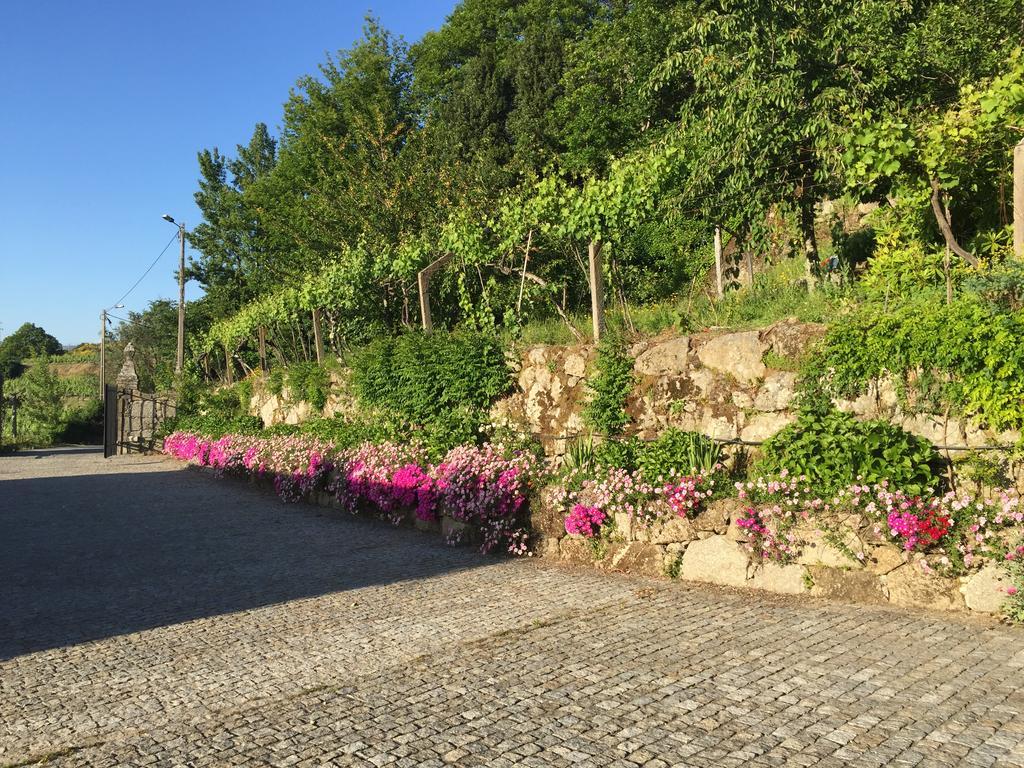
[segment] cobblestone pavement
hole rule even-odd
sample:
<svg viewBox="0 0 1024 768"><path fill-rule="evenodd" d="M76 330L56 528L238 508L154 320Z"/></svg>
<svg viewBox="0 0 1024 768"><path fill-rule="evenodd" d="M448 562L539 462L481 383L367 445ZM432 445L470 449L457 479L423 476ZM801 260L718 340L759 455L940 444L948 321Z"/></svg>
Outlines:
<svg viewBox="0 0 1024 768"><path fill-rule="evenodd" d="M1024 632L977 620L782 598L565 569L533 561L503 561L440 545L433 537L352 518L334 519L311 507L282 505L258 489L192 472L157 457L103 459L94 453L60 451L48 454L0 458L0 765L134 765L663 766L1024 765Z"/></svg>

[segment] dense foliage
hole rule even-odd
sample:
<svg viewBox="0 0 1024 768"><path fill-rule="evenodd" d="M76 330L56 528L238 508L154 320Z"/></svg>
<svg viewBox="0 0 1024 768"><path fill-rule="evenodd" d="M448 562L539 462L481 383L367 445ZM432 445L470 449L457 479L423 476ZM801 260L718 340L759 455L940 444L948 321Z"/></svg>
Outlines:
<svg viewBox="0 0 1024 768"><path fill-rule="evenodd" d="M910 494L920 494L939 486L939 458L931 444L885 421L859 421L833 408L809 407L802 411L795 422L777 433L763 444L759 470L767 474L785 473L802 479L818 493L825 493L858 483L871 484L887 481Z"/></svg>
<svg viewBox="0 0 1024 768"><path fill-rule="evenodd" d="M829 238L820 207L843 194L896 211L903 225L897 244L931 260L941 243L953 242L954 269L1006 258L1005 213L997 203L1007 183L1009 148L1021 132L1024 13L1017 2L853 0L817 5L796 2L660 0L602 3L591 0L463 0L441 28L410 46L369 19L362 40L328 58L315 76L302 76L286 104L279 136L260 123L232 157L213 150L201 152L198 202L205 219L190 235L201 255L189 269L202 284L215 322L194 346L209 376L230 367L254 368L258 334L282 364L312 359L312 310L321 312L326 347L337 352L418 323L415 273L442 255L450 259L430 284L434 325L520 329L531 322L570 318L587 304L586 251L589 240L603 241L608 301L631 323L631 304L683 300L708 268L712 227L721 226L729 243L728 280L764 262L798 254L813 285L836 254L862 264L873 238Z"/></svg>

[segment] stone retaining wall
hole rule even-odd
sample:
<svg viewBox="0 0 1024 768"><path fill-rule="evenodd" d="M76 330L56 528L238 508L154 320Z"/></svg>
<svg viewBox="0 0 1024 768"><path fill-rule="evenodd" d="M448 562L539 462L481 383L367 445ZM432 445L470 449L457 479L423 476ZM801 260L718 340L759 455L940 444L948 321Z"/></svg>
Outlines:
<svg viewBox="0 0 1024 768"><path fill-rule="evenodd" d="M529 515L534 555L577 566L750 589L788 595L807 595L857 603L893 605L934 610L968 612L991 615L1000 613L1010 582L1001 568L989 563L962 578L945 578L923 572L917 558L890 544L864 547L868 555L861 563L807 530L801 533L809 542L793 564L752 563L743 532L735 523L745 506L739 499L717 499L692 520L666 514L650 527L637 526L622 514L615 519L615 532L610 540L597 542L565 533L563 512L553 500L557 490L549 485L532 500ZM472 526L444 515L437 523L418 520L410 509L390 522L443 537L450 544L478 544L481 536ZM320 492L307 500L340 516L348 516L331 493ZM263 486L273 493L272 479L249 481ZM208 467L192 467L210 474L222 474Z"/></svg>
<svg viewBox="0 0 1024 768"><path fill-rule="evenodd" d="M999 613L1011 583L1002 568L990 563L961 578L947 578L923 571L919 555L908 553L891 544L867 544L851 541L851 549L866 552L863 562L827 542L821 532L810 527L795 534L807 543L793 563L751 562L744 531L735 524L745 505L738 499L717 499L692 520L666 513L650 527L638 526L625 515L616 516L612 538L601 542L565 533L563 512L553 500L556 490L548 487L533 506L531 523L536 535L536 552L541 556L577 565L654 576L673 576L683 580L754 589L783 594L816 596L851 602L994 614Z"/></svg>

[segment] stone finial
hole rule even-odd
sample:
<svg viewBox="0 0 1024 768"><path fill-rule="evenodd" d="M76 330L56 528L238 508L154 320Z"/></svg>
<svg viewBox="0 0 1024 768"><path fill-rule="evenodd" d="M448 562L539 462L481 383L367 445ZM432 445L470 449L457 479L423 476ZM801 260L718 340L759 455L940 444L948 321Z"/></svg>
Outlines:
<svg viewBox="0 0 1024 768"><path fill-rule="evenodd" d="M124 347L124 361L116 379L116 384L118 389L125 390L137 391L139 387L139 380L133 358L135 350L134 345L130 342Z"/></svg>

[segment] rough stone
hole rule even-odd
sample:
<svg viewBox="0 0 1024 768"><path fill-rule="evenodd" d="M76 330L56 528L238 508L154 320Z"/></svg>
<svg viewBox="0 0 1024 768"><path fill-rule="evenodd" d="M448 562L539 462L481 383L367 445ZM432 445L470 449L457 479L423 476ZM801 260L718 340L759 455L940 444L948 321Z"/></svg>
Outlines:
<svg viewBox="0 0 1024 768"><path fill-rule="evenodd" d="M967 608L973 611L989 613L1000 613L1007 598L1007 588L1013 586L1012 581L1003 569L993 564L988 564L968 577L961 589Z"/></svg>
<svg viewBox="0 0 1024 768"><path fill-rule="evenodd" d="M884 577L890 601L897 605L926 608L936 610L960 610L964 608L964 597L959 590L959 585L956 580L925 573L916 562L895 569Z"/></svg>
<svg viewBox="0 0 1024 768"><path fill-rule="evenodd" d="M698 357L704 366L729 375L742 384L752 384L761 379L767 371L762 359L765 349L760 342L758 331L745 332L727 334L713 338L703 344L697 351Z"/></svg>
<svg viewBox="0 0 1024 768"><path fill-rule="evenodd" d="M631 515L625 512L615 512L613 518L616 532L624 540L628 541L633 539L633 519Z"/></svg>
<svg viewBox="0 0 1024 768"><path fill-rule="evenodd" d="M641 542L626 542L613 544L603 562L607 569L651 576L659 576L664 574L664 562L665 548L651 543Z"/></svg>
<svg viewBox="0 0 1024 768"><path fill-rule="evenodd" d="M758 392L753 404L754 408L760 411L766 412L783 411L789 408L794 396L797 379L797 373L789 371L770 371L766 376Z"/></svg>
<svg viewBox="0 0 1024 768"><path fill-rule="evenodd" d="M730 521L742 514L746 506L741 499L731 497L714 500L706 506L704 510L690 522L694 530L719 534L725 534L730 525Z"/></svg>
<svg viewBox="0 0 1024 768"><path fill-rule="evenodd" d="M583 538L578 536L566 536L560 540L559 545L561 559L569 564L583 566L591 566L594 562L594 551L589 542Z"/></svg>
<svg viewBox="0 0 1024 768"><path fill-rule="evenodd" d="M850 602L873 604L887 603L887 597L879 576L864 570L849 570L819 565L810 565L807 569L813 583L811 595Z"/></svg>
<svg viewBox="0 0 1024 768"><path fill-rule="evenodd" d="M739 409L744 410L753 407L754 401L752 397L746 392L742 390L737 390L732 393L731 399L733 404Z"/></svg>
<svg viewBox="0 0 1024 768"><path fill-rule="evenodd" d="M576 353L570 353L565 357L564 364L564 370L567 375L581 379L586 377L586 359L582 354Z"/></svg>
<svg viewBox="0 0 1024 768"><path fill-rule="evenodd" d="M687 580L707 582L724 585L740 587L745 586L748 562L747 554L735 543L722 536L712 536L706 539L693 541L687 547L682 559L680 570L680 578Z"/></svg>
<svg viewBox="0 0 1024 768"><path fill-rule="evenodd" d="M795 526L793 533L797 540L803 542L796 562L801 565L820 565L832 568L863 569L863 563L827 541L824 531L805 524ZM855 553L863 551L863 546L858 538L851 532L846 532L844 543L850 551Z"/></svg>
<svg viewBox="0 0 1024 768"><path fill-rule="evenodd" d="M936 445L962 445L966 438L963 426L959 420L954 418L947 418L930 414L914 414L905 417L902 422L903 428L909 432L925 439Z"/></svg>
<svg viewBox="0 0 1024 768"><path fill-rule="evenodd" d="M679 337L653 346L640 354L636 359L634 365L635 371L641 375L658 376L670 375L677 376L685 375L688 365L689 337Z"/></svg>
<svg viewBox="0 0 1024 768"><path fill-rule="evenodd" d="M771 412L756 414L751 417L740 433L740 437L745 441L756 442L762 442L773 436L795 420L795 416L790 413Z"/></svg>
<svg viewBox="0 0 1024 768"><path fill-rule="evenodd" d="M879 575L884 575L905 564L904 554L898 547L891 545L882 545L868 548L864 565L870 571Z"/></svg>
<svg viewBox="0 0 1024 768"><path fill-rule="evenodd" d="M652 530L650 539L653 544L668 544L692 541L696 537L696 533L690 521L676 514L656 524Z"/></svg>
<svg viewBox="0 0 1024 768"><path fill-rule="evenodd" d="M805 568L798 565L781 565L774 563L765 563L753 569L748 585L752 588L783 594L791 594L796 595L806 593L808 587Z"/></svg>
<svg viewBox="0 0 1024 768"><path fill-rule="evenodd" d="M811 347L824 336L826 329L824 325L813 323L803 323L793 318L786 318L766 329L763 333L761 338L767 349L780 356L794 360L798 360L804 357Z"/></svg>
<svg viewBox="0 0 1024 768"><path fill-rule="evenodd" d="M558 489L552 486L542 488L535 498L535 503L530 504L530 524L532 529L542 535L558 539L566 535L564 524L564 518L560 505L555 503L554 498Z"/></svg>

